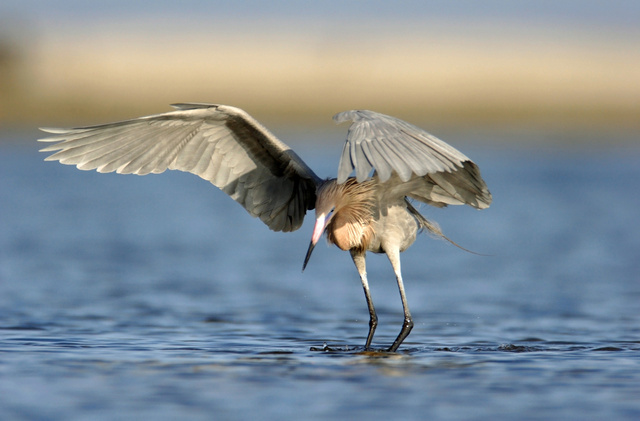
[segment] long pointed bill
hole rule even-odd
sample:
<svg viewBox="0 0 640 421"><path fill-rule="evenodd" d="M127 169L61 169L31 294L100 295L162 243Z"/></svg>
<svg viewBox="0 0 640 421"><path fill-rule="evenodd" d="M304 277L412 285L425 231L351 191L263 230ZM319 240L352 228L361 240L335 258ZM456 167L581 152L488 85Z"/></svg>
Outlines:
<svg viewBox="0 0 640 421"><path fill-rule="evenodd" d="M303 265L302 271L304 271L306 267L311 255L314 248L315 248L315 244L312 242L310 242Z"/></svg>
<svg viewBox="0 0 640 421"><path fill-rule="evenodd" d="M313 232L311 241L305 257L302 270L304 271L311 256L312 252L323 233L325 229L325 215L319 215L316 221Z"/></svg>

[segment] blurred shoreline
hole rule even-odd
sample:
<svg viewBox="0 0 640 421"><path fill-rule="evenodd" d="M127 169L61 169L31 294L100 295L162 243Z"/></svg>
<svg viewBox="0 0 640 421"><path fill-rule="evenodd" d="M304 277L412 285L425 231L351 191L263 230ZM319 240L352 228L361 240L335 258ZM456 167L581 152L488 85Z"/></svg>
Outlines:
<svg viewBox="0 0 640 421"><path fill-rule="evenodd" d="M124 25L119 32L110 27L81 27L62 33L36 37L24 42L17 36L0 44L0 128L52 125L73 126L93 124L168 111L170 102L208 102L235 105L272 124L327 125L332 114L346 109L365 108L400 116L418 124L463 127L524 125L572 131L640 129L640 37L623 34L598 35L587 31L518 31L510 27L499 33L486 23L457 34L453 29L411 27L398 34L388 30L378 34L361 33L365 28L351 28L349 33L325 31L299 31L288 28L264 33L259 25L254 31L200 30L177 35L171 31L155 32Z"/></svg>

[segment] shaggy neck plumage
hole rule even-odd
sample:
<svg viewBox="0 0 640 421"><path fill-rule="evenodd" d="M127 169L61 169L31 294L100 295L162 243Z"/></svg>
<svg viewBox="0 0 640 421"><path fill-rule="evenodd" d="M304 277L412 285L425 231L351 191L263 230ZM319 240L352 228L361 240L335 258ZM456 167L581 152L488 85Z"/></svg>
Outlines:
<svg viewBox="0 0 640 421"><path fill-rule="evenodd" d="M335 179L329 180L322 185L319 191L319 201L317 209L334 209L334 214L326 229L328 241L344 250L355 248L366 250L374 234L372 222L373 218L374 192L374 181L367 181L359 183L353 178L349 178L344 184L337 184Z"/></svg>

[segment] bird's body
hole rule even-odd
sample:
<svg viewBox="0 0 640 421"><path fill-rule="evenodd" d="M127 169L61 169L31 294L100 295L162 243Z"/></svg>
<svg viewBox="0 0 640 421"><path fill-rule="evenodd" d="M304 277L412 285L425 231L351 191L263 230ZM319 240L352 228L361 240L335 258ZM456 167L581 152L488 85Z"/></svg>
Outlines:
<svg viewBox="0 0 640 421"><path fill-rule="evenodd" d="M400 271L400 261L399 254L412 245L420 228L420 221L417 217L417 212L406 199L404 195L398 193L393 187L393 183L381 183L378 177L360 183L354 178L348 178L344 184L338 184L336 179L327 180L319 189L319 195L322 199L318 201L316 210L328 206L334 208L333 214L325 229L328 241L343 250L349 250L361 278L370 314L370 326L365 348L369 349L377 324L377 317L370 293L366 272L365 257L367 251L377 253L386 253L395 271L405 314L405 320L402 331L389 351L395 351L412 329L413 324L406 299ZM313 241L305 261L305 266L313 247Z"/></svg>
<svg viewBox="0 0 640 421"><path fill-rule="evenodd" d="M337 114L334 118L337 122L352 121L339 165L338 178L322 180L288 147L244 111L234 107L208 104L179 104L176 111L111 124L73 129L42 129L56 135L42 140L56 143L42 151L58 151L46 159L75 165L80 169L96 169L101 172L133 173L141 175L174 169L193 173L211 182L238 202L253 216L258 217L273 231L293 231L301 226L306 211L315 208L316 222L303 267L307 265L313 249L325 232L330 243L350 253L361 278L370 315L369 333L365 345L369 350L378 321L367 281L365 258L367 252L386 253L394 270L404 310L404 322L401 332L388 350L396 351L413 327L400 268L400 253L412 245L419 231L425 229L444 237L437 226L426 219L411 204L410 199L441 207L451 204L466 204L479 209L488 207L492 199L477 166L459 151L420 129L396 118L369 111L355 110ZM348 177L354 169L356 177Z"/></svg>
<svg viewBox="0 0 640 421"><path fill-rule="evenodd" d="M391 193L387 187L392 183L381 183L376 176L366 182L358 183L355 178L350 178L343 184L338 184L336 179L327 180L319 189L319 196L325 199L334 200L336 204L333 217L326 227L326 234L329 242L346 251L353 249L363 252L383 253L385 249L382 242L388 241L398 245L401 252L407 249L415 240L419 225L414 215L409 211L407 203L403 196Z"/></svg>

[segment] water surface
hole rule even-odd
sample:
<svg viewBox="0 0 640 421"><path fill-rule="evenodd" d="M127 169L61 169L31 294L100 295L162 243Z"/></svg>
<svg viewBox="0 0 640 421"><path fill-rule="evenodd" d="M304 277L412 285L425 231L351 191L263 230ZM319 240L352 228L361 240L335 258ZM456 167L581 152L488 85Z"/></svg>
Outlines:
<svg viewBox="0 0 640 421"><path fill-rule="evenodd" d="M494 196L494 204L482 213L469 208L421 209L426 216L438 221L446 234L465 247L490 256L473 255L424 235L403 257L403 272L415 327L398 354L362 353L369 318L358 277L347 252L319 245L304 273L300 271L312 227L311 217L295 234L273 233L212 186L190 174L174 173L142 177L85 172L43 160L32 142L0 148L0 413L3 419L340 419L483 419L509 417L520 419L640 419L640 249L638 214L640 207L640 150L638 143L582 148L513 146L508 142L473 141L471 136L448 140L476 160ZM391 343L401 327L402 309L392 272L384 255L368 257L372 293L381 320L373 345L380 350ZM334 174L341 145L312 146L317 139L305 139L297 144L286 138L322 177ZM325 345L338 351L311 351Z"/></svg>

